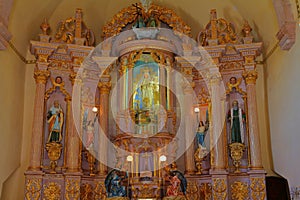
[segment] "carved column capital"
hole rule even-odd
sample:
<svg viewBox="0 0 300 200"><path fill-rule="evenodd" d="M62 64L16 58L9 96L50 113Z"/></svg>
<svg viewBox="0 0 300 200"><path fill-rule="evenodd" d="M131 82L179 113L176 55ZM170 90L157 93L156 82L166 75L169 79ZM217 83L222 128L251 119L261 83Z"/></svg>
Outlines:
<svg viewBox="0 0 300 200"><path fill-rule="evenodd" d="M47 63L48 62L49 54L39 54L38 57L38 62Z"/></svg>
<svg viewBox="0 0 300 200"><path fill-rule="evenodd" d="M207 78L208 78L210 85L215 85L220 83L221 79L222 78L220 73L215 73L211 74L208 74Z"/></svg>
<svg viewBox="0 0 300 200"><path fill-rule="evenodd" d="M244 74L242 74L244 79L245 79L247 85L250 84L255 84L256 82L257 77L258 79L258 72L256 70L252 70L250 71L246 71L242 73Z"/></svg>
<svg viewBox="0 0 300 200"><path fill-rule="evenodd" d="M112 86L111 82L100 82L98 83L98 87L100 90L100 94L109 94L110 90L111 90L111 86Z"/></svg>
<svg viewBox="0 0 300 200"><path fill-rule="evenodd" d="M253 55L247 55L249 56L244 56L245 65L251 65L255 64L255 56Z"/></svg>
<svg viewBox="0 0 300 200"><path fill-rule="evenodd" d="M185 95L186 94L192 94L193 90L194 92L193 88L195 87L195 83L194 82L190 83L186 81L182 81L180 84Z"/></svg>
<svg viewBox="0 0 300 200"><path fill-rule="evenodd" d="M73 86L75 82L79 84L83 83L82 82L82 79L79 74L78 74L74 72L70 74L69 77L69 79L71 82Z"/></svg>
<svg viewBox="0 0 300 200"><path fill-rule="evenodd" d="M39 70L34 72L34 77L36 81L37 85L38 83L45 84L46 84L47 80L50 75L50 72L46 70Z"/></svg>

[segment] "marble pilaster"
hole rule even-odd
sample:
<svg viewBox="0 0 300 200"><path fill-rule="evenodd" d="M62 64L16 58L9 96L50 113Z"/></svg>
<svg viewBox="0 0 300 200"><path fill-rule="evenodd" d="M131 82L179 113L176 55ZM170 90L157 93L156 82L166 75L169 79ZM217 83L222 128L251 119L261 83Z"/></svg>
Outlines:
<svg viewBox="0 0 300 200"><path fill-rule="evenodd" d="M111 87L111 82L99 82L98 86L100 93L100 116L99 121L100 125L99 134L99 146L98 153L101 154L97 156L100 158L101 156L101 160L99 163L99 175L106 175L107 171L107 152L108 146L107 142L108 130L108 115L109 109L108 111L109 105L109 95Z"/></svg>
<svg viewBox="0 0 300 200"><path fill-rule="evenodd" d="M212 109L211 112L211 123L210 121L211 139L210 143L211 151L211 155L212 157L211 162L212 170L224 170L225 168L225 157L226 155L224 151L224 145L225 147L224 138L224 132L222 128L223 123L221 114L222 112L223 114L221 105L222 105L220 89L221 79L221 75L217 72L211 72L210 78L211 98Z"/></svg>
<svg viewBox="0 0 300 200"><path fill-rule="evenodd" d="M41 158L42 144L43 144L42 140L44 131L43 130L44 108L44 104L45 94L46 84L47 80L50 75L50 71L46 70L48 63L44 63L42 64L46 66L41 66L39 67L44 69L42 70L38 70L34 72L34 77L36 81L36 88L34 110L33 125L31 141L31 150L30 159L29 170L35 170L39 171L41 167ZM39 62L38 65L40 65Z"/></svg>
<svg viewBox="0 0 300 200"><path fill-rule="evenodd" d="M68 142L66 146L67 150L66 161L67 172L72 173L81 171L80 170L80 140L79 135L75 126L75 122L73 116L73 110L71 104L71 99L67 100L67 109L69 113L68 114ZM80 91L81 83L82 82L78 79L76 80L76 84L74 84L75 78L70 76L70 79L73 86L73 91Z"/></svg>
<svg viewBox="0 0 300 200"><path fill-rule="evenodd" d="M255 86L257 77L258 76L257 72L254 67L255 66L245 67L247 68L245 72L244 71L243 76L246 82L246 86L248 107L248 114L249 130L249 134L250 156L250 168L253 169L262 169L261 147L260 146L260 137L258 123L257 103L256 98L256 90Z"/></svg>

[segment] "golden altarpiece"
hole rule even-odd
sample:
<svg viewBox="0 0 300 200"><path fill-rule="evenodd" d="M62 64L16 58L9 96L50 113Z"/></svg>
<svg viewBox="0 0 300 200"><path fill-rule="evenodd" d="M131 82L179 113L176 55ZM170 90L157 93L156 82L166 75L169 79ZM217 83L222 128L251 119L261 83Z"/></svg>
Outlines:
<svg viewBox="0 0 300 200"><path fill-rule="evenodd" d="M60 22L54 35L49 35L49 25L46 20L41 26L40 41L31 41L31 52L37 59L34 74L36 89L30 165L26 172L25 199L29 200L80 199L187 199L191 200L228 199L266 199L265 184L265 175L261 159L255 88L257 76L255 60L260 53L261 43L254 43L251 34L251 28L247 22L236 32L234 25L223 19L217 17L216 10L211 10L211 18L204 30L199 32L196 43L191 37L191 29L174 11L155 5L145 8L140 4L135 4L120 11L103 28L104 41L95 47L94 34L83 21L81 9L77 9L74 17ZM107 177L111 175L115 168L122 173L122 181L118 182L123 187L124 196L109 196ZM167 174L173 171L183 172L187 184L185 190L178 195L169 191L171 181Z"/></svg>

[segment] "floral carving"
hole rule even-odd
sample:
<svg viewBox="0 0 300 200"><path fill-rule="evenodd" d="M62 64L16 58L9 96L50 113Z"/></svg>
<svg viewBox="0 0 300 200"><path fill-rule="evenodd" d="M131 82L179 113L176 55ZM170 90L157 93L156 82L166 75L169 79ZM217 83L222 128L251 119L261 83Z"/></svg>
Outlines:
<svg viewBox="0 0 300 200"><path fill-rule="evenodd" d="M248 184L244 182L236 181L231 185L231 189L232 199L235 200L246 200L250 199L248 197Z"/></svg>
<svg viewBox="0 0 300 200"><path fill-rule="evenodd" d="M58 186L58 184L54 182L51 182L46 185L44 185L44 200L58 200L62 199L60 198L61 194L61 188L59 184Z"/></svg>
<svg viewBox="0 0 300 200"><path fill-rule="evenodd" d="M25 194L26 200L38 200L40 198L41 184L41 179L28 179L26 185L26 189Z"/></svg>

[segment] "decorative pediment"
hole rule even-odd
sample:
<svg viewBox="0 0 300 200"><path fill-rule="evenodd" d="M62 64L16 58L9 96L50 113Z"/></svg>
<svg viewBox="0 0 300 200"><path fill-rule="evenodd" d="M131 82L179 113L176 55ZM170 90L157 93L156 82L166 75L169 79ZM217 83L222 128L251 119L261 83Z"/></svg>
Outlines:
<svg viewBox="0 0 300 200"><path fill-rule="evenodd" d="M243 44L241 43L247 44L252 43L253 38L251 34L252 29L246 20L243 25L242 30L243 36L241 36L237 33L236 28L233 23L229 22L226 20L222 18L217 18L217 14L216 9L212 9L210 13L210 20L208 24L206 25L205 29L199 32L197 39L198 43L202 46L212 46L228 44Z"/></svg>
<svg viewBox="0 0 300 200"><path fill-rule="evenodd" d="M82 10L80 9L76 9L75 17L71 17L65 20L60 21L57 25L56 32L55 30L55 35L52 37L48 35L49 29L50 31L50 26L45 18L44 22L40 25L41 31L42 29L42 34L40 34L40 40L43 42L60 43L71 44L75 44L85 46L93 46L95 42L95 38L94 34L91 29L88 28L83 21L82 16Z"/></svg>
<svg viewBox="0 0 300 200"><path fill-rule="evenodd" d="M108 38L114 36L127 29L131 29L133 27L128 27L128 25L133 25L138 19L144 21L140 23L144 25L142 26L151 27L155 26L157 27L170 28L181 33L191 36L191 28L172 10L167 8L152 4L147 11L144 8L139 2L121 10L120 12L113 16L112 20L107 23L103 28L103 34L104 38Z"/></svg>

